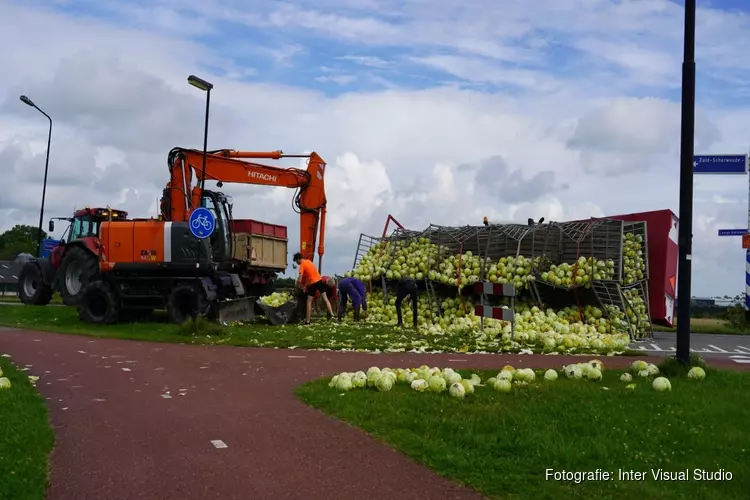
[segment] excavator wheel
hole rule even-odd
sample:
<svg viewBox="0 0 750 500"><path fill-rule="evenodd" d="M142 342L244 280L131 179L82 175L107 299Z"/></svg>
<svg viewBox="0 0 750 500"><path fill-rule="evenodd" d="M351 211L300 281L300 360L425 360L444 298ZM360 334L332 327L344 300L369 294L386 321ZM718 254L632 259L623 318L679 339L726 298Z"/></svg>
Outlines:
<svg viewBox="0 0 750 500"><path fill-rule="evenodd" d="M94 324L112 324L118 321L120 314L120 301L114 288L108 281L97 279L88 283L83 289L78 310L79 319L84 322Z"/></svg>
<svg viewBox="0 0 750 500"><path fill-rule="evenodd" d="M22 268L19 277L19 293L20 299L23 304L30 305L44 306L49 304L53 295L53 291L51 287L44 283L40 267L36 262L27 262Z"/></svg>
<svg viewBox="0 0 750 500"><path fill-rule="evenodd" d="M64 304L70 306L75 306L79 305L86 284L94 278L98 271L98 262L96 257L89 251L79 246L74 246L65 252L58 274L60 286L58 288Z"/></svg>
<svg viewBox="0 0 750 500"><path fill-rule="evenodd" d="M172 290L168 299L167 306L168 317L172 323L181 324L192 317L197 314L205 315L208 311L208 305L204 295L201 290L193 284L189 283L178 283Z"/></svg>

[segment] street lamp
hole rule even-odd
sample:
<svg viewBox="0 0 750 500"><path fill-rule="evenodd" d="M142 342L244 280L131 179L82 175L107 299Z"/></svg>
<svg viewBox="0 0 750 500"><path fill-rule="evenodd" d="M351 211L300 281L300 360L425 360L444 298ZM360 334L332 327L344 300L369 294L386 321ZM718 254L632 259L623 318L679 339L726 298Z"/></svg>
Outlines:
<svg viewBox="0 0 750 500"><path fill-rule="evenodd" d="M47 179L48 175L49 157L51 139L52 125L52 118L42 110L30 99L26 95L21 95L19 98L22 102L36 109L46 117L49 121L49 125L48 142L47 146L45 166L41 207L39 219L37 243L37 256L41 258L41 251L42 229L46 192Z"/></svg>
<svg viewBox="0 0 750 500"><path fill-rule="evenodd" d="M210 93L213 87L212 84L204 80L193 75L188 76L188 83L201 90L206 92L206 110L205 114L204 137L201 186L201 200L200 204L202 207L204 202L203 193L205 184L206 172L207 150L208 125L209 119Z"/></svg>
<svg viewBox="0 0 750 500"><path fill-rule="evenodd" d="M696 0L686 0L685 5L684 36L684 55L682 69L681 153L679 204L679 247L677 301L676 357L682 364L690 365L690 336L691 274L693 210L693 198L695 106L695 79L696 73L695 56Z"/></svg>

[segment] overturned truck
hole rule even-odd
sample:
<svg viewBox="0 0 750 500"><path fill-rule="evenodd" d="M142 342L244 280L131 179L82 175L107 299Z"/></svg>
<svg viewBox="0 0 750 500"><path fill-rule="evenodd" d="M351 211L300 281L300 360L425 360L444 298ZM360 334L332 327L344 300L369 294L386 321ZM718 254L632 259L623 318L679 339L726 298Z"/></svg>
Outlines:
<svg viewBox="0 0 750 500"><path fill-rule="evenodd" d="M433 224L421 231L409 230L400 225L389 235L386 227L380 237L361 235L351 274L359 277L387 302L395 281L404 276L413 277L419 282L426 308L425 319L444 324L443 316L446 308L454 307L457 302L464 308L481 303L487 298L474 286L479 282L513 285L514 293L528 305L559 310L592 311L613 318L609 325L615 325L634 339L652 337L652 322L672 327L676 279L677 243L677 219L669 209L578 221L522 224L486 224L479 226L447 227Z"/></svg>

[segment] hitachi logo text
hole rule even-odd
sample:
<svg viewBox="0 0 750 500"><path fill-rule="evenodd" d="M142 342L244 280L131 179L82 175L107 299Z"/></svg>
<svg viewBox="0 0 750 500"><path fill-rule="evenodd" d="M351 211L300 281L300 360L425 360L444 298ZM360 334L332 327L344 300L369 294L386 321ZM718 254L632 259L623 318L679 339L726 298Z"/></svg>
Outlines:
<svg viewBox="0 0 750 500"><path fill-rule="evenodd" d="M275 182L277 181L277 177L273 175L268 174L249 171L248 173L248 177L256 179L266 180L267 181Z"/></svg>

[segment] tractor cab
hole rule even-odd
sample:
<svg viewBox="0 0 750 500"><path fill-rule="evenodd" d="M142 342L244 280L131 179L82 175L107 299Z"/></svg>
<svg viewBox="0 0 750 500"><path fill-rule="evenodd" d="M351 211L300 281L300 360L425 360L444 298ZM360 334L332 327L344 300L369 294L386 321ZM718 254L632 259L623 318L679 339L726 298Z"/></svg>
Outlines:
<svg viewBox="0 0 750 500"><path fill-rule="evenodd" d="M66 241L69 242L88 237L98 237L100 223L104 221L115 220L127 220L128 215L125 211L107 208L92 208L86 207L75 212L73 217L59 217L50 219L48 228L49 232L54 232L54 220L65 220L70 224L60 241L60 245L65 245Z"/></svg>

